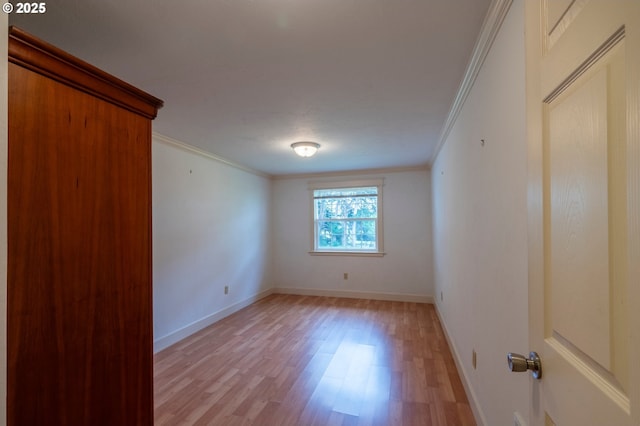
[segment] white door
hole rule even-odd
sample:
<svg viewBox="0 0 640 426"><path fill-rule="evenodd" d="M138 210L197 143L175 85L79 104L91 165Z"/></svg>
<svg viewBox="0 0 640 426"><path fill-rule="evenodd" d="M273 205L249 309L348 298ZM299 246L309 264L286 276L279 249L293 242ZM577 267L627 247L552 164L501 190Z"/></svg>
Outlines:
<svg viewBox="0 0 640 426"><path fill-rule="evenodd" d="M535 425L610 425L615 426L640 425L640 199L640 0L528 0L526 6L527 44L527 101L529 152L529 215L530 349L538 352L542 361L542 380L531 379L531 422Z"/></svg>

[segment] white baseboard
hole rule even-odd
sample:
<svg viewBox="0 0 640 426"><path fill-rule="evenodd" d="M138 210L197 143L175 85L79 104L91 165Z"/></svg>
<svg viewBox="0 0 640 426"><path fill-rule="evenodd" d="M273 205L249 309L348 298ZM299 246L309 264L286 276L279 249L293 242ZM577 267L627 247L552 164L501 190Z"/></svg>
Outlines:
<svg viewBox="0 0 640 426"><path fill-rule="evenodd" d="M383 300L434 304L434 300L433 296L407 294L366 292L334 290L288 288L272 288L261 292L251 297L227 307L221 310L189 324L169 334L154 340L154 354L172 345L210 325L271 294L290 294L299 295L318 296Z"/></svg>
<svg viewBox="0 0 640 426"><path fill-rule="evenodd" d="M218 321L263 298L275 292L273 288L263 291L253 296L229 306L217 312L211 314L199 320L193 322L163 337L154 340L154 353L158 352Z"/></svg>
<svg viewBox="0 0 640 426"><path fill-rule="evenodd" d="M468 398L470 406L476 421L479 426L482 426L487 424L484 414L480 407L476 394L471 387L467 376L463 367L463 363L459 353L451 338L437 304L434 304L436 312L448 344L451 351L464 388Z"/></svg>
<svg viewBox="0 0 640 426"><path fill-rule="evenodd" d="M313 296L337 297L342 298L351 298L394 301L408 302L425 303L434 304L434 296L394 293L349 291L337 290L313 289L290 288L276 287L272 291L277 294L287 294Z"/></svg>

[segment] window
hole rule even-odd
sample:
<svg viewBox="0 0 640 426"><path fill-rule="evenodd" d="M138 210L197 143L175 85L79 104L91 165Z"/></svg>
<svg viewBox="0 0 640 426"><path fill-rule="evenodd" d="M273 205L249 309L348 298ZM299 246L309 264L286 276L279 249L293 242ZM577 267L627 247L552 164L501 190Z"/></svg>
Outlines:
<svg viewBox="0 0 640 426"><path fill-rule="evenodd" d="M313 194L314 233L314 253L324 253L341 254L350 253L382 255L382 244L381 195L382 179L374 181L361 181L353 182L312 184Z"/></svg>

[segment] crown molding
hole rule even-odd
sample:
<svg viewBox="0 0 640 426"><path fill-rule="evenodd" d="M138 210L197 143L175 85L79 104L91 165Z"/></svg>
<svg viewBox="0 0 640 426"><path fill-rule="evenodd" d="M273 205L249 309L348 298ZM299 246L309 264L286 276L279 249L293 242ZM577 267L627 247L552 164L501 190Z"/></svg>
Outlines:
<svg viewBox="0 0 640 426"><path fill-rule="evenodd" d="M206 158L232 167L257 176L269 179L272 179L271 175L258 171L223 158L186 143L166 136L156 132L153 132L153 140L155 140L174 147Z"/></svg>
<svg viewBox="0 0 640 426"><path fill-rule="evenodd" d="M455 123L470 92L495 39L510 8L513 0L493 0L486 15L478 38L464 76L439 137L437 146L429 162L432 166L436 160L439 153Z"/></svg>

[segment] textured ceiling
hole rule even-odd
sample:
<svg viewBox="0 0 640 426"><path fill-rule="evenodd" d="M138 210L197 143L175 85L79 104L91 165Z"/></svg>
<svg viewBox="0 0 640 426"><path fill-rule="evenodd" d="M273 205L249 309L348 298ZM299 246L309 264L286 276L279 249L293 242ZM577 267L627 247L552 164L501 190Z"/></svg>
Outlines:
<svg viewBox="0 0 640 426"><path fill-rule="evenodd" d="M11 15L9 22L166 101L154 123L154 131L247 167L274 175L427 165L436 147L442 127L455 97L491 0L187 0L183 1L155 0L60 0L47 2L47 12L42 15ZM289 146L297 140L312 140L323 145L316 156L306 159L296 157Z"/></svg>

